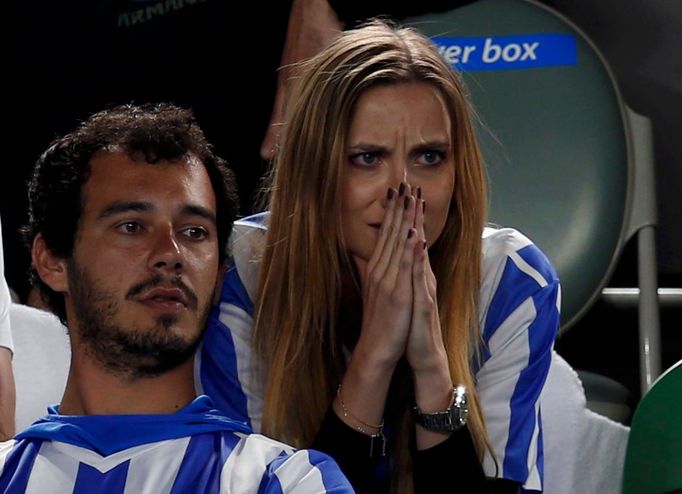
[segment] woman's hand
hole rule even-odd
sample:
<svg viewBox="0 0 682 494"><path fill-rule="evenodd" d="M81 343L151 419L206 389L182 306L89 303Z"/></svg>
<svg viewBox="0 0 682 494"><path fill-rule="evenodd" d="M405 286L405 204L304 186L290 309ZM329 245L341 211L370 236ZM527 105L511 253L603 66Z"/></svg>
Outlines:
<svg viewBox="0 0 682 494"><path fill-rule="evenodd" d="M413 306L409 333L406 349L406 358L413 372L415 401L421 411L429 413L445 411L449 404L453 384L451 379L447 355L443 342L437 301L436 280L430 265L424 231L424 220L425 202L418 191L417 209L415 217L415 227L419 241L416 247L412 272ZM424 449L434 446L448 438L445 434L429 431L417 425L416 436L417 449Z"/></svg>
<svg viewBox="0 0 682 494"><path fill-rule="evenodd" d="M399 190L391 189L387 192L387 207L374 251L366 266L362 269L363 313L361 332L342 382L342 393L334 401L334 408L340 419L350 426L368 434L375 434L381 429L375 425L381 424L389 386L396 364L404 354L412 318L413 296L412 285L414 258L418 242L415 225L416 202L408 185L402 183ZM340 402L341 395L344 403Z"/></svg>
<svg viewBox="0 0 682 494"><path fill-rule="evenodd" d="M416 247L418 243L417 232L414 228L416 212L416 199L412 196L410 187L402 183L399 190L389 189L386 213L380 229L375 250L365 269L363 280L363 315L361 335L357 346L372 353L374 363L392 369L404 354L412 318L413 296L412 284Z"/></svg>
<svg viewBox="0 0 682 494"><path fill-rule="evenodd" d="M438 371L447 361L447 357L443 343L437 302L436 285L436 279L429 261L424 229L424 222L425 200L420 197L417 201L414 227L417 233L418 241L414 255L414 259L411 284L413 288L413 306L409 337L407 342L406 355L408 361L414 373ZM418 191L417 196L422 196Z"/></svg>

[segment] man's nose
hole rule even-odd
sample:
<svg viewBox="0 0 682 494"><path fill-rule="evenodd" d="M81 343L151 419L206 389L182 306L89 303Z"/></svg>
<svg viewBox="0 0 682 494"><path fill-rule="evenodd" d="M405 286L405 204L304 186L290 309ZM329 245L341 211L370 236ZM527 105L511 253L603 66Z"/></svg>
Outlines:
<svg viewBox="0 0 682 494"><path fill-rule="evenodd" d="M171 227L158 232L154 239L153 249L149 259L149 269L176 273L183 270L184 262L181 245L179 243L175 233Z"/></svg>

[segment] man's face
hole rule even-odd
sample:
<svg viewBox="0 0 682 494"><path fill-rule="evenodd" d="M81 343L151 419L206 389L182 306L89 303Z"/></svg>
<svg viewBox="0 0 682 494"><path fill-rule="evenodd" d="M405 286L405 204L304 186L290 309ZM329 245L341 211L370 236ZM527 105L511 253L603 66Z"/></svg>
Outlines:
<svg viewBox="0 0 682 494"><path fill-rule="evenodd" d="M68 287L65 297L68 319L75 350L77 344L112 371L135 377L158 374L178 366L192 356L200 337L209 311L219 272L219 248L216 224L216 200L210 180L202 163L193 157L172 162L147 163L143 160L134 162L124 153L97 153L91 161L90 174L82 189L82 210L72 256L67 263Z"/></svg>

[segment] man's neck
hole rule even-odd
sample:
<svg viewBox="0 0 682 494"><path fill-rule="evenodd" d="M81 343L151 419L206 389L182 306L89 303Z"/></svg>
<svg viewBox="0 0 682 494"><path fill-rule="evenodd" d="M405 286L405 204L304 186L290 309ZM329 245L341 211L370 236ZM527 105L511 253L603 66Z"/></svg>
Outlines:
<svg viewBox="0 0 682 494"><path fill-rule="evenodd" d="M79 356L76 351L72 358L71 367L64 395L60 407L60 414L67 415L149 414L157 414L174 413L189 404L196 396L193 375L193 358L176 368L154 377L129 378L112 373L87 356Z"/></svg>

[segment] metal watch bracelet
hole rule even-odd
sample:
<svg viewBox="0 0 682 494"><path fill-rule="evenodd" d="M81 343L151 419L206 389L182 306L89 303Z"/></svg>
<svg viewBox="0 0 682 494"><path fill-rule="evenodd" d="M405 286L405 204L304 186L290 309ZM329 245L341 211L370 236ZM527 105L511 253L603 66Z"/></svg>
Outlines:
<svg viewBox="0 0 682 494"><path fill-rule="evenodd" d="M466 390L464 385L453 386L451 400L447 409L441 412L427 413L421 411L416 404L413 408L413 415L415 423L430 431L439 432L454 432L466 425L468 413L468 404Z"/></svg>

